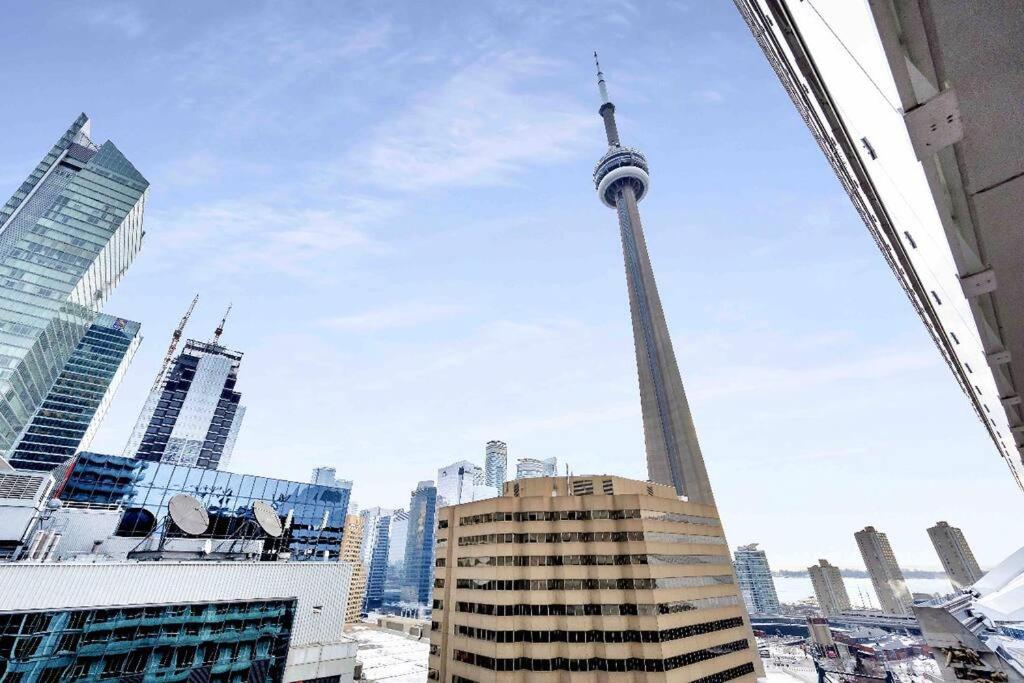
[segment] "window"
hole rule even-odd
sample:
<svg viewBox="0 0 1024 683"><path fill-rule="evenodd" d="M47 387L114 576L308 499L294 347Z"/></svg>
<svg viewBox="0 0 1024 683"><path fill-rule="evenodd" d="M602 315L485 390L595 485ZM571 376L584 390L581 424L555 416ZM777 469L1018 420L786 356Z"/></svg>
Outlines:
<svg viewBox="0 0 1024 683"><path fill-rule="evenodd" d="M916 249L917 247L916 243L911 235L908 231L904 231L904 235L907 241L911 247Z"/></svg>

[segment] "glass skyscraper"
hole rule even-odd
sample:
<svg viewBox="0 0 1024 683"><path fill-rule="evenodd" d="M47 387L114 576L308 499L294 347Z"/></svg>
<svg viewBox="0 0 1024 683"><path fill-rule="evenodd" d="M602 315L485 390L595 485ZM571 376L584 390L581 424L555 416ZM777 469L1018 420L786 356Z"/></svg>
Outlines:
<svg viewBox="0 0 1024 683"><path fill-rule="evenodd" d="M0 453L8 456L40 407L99 312L141 246L143 210L149 183L110 141L97 145L90 138L90 120L82 113L0 210Z"/></svg>
<svg viewBox="0 0 1024 683"><path fill-rule="evenodd" d="M508 452L506 443L502 441L494 440L487 442L485 449L485 484L495 488L500 492L507 478L507 458Z"/></svg>
<svg viewBox="0 0 1024 683"><path fill-rule="evenodd" d="M389 538L391 522L391 510L375 507L360 511L363 522L362 561L367 571L364 604L363 608L366 613L378 609L382 606L388 564L389 548Z"/></svg>
<svg viewBox="0 0 1024 683"><path fill-rule="evenodd" d="M18 469L48 471L64 463L80 449L88 448L116 390L141 341L139 323L100 313L91 324L9 458L11 464Z"/></svg>
<svg viewBox="0 0 1024 683"><path fill-rule="evenodd" d="M187 340L183 351L178 356L160 386L154 389L143 408L124 454L148 461L158 461L214 469L227 463L233 450L245 409L240 403L242 395L234 389L242 354L214 343Z"/></svg>
<svg viewBox="0 0 1024 683"><path fill-rule="evenodd" d="M263 501L273 507L286 527L282 543L290 551L292 560L330 559L338 558L351 491L351 482L344 481L341 488L255 476L161 462L150 462L121 456L82 452L75 457L56 496L66 502L120 507L125 511L116 534L131 537L145 536L153 520L163 520L167 515L167 503L175 494L184 493L198 498L208 510L211 520L209 530L204 536L212 538L229 538L243 520L252 517L252 502Z"/></svg>
<svg viewBox="0 0 1024 683"><path fill-rule="evenodd" d="M434 547L437 500L438 494L433 482L428 480L419 483L416 489L411 494L405 556L404 575L401 594L402 601L429 605L432 590Z"/></svg>

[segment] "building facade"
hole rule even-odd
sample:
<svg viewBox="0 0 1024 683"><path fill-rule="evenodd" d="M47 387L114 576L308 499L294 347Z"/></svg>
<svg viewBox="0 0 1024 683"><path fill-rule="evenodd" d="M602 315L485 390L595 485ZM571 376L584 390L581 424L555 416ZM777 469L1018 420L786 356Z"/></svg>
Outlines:
<svg viewBox="0 0 1024 683"><path fill-rule="evenodd" d="M215 469L226 464L231 456L246 409L241 404L241 395L235 388L242 354L215 343L187 340L183 352L177 356L163 381L152 392L143 408L124 454L143 460Z"/></svg>
<svg viewBox="0 0 1024 683"><path fill-rule="evenodd" d="M496 488L500 493L507 478L508 449L506 442L495 440L486 442L485 451L485 473L484 484Z"/></svg>
<svg viewBox="0 0 1024 683"><path fill-rule="evenodd" d="M100 313L96 316L14 449L9 459L12 466L22 470L49 471L73 457L78 450L88 448L141 341L140 323Z"/></svg>
<svg viewBox="0 0 1024 683"><path fill-rule="evenodd" d="M403 602L430 605L433 582L433 569L436 519L438 492L432 481L421 481L411 494L401 598Z"/></svg>
<svg viewBox="0 0 1024 683"><path fill-rule="evenodd" d="M819 607L825 617L836 616L851 609L851 604L840 569L832 565L826 559L819 559L819 564L807 568Z"/></svg>
<svg viewBox="0 0 1024 683"><path fill-rule="evenodd" d="M474 486L484 486L485 478L485 473L483 469L468 461L459 461L438 470L437 481L436 485L439 505L452 505L471 500Z"/></svg>
<svg viewBox="0 0 1024 683"><path fill-rule="evenodd" d="M955 589L960 590L966 588L980 579L983 574L961 529L951 526L946 521L940 521L935 525L927 530L947 576Z"/></svg>
<svg viewBox="0 0 1024 683"><path fill-rule="evenodd" d="M387 576L385 582L385 604L395 604L401 601L401 590L404 574L404 561L408 534L409 518L408 512L404 509L398 509L391 515L391 525L389 533L389 546Z"/></svg>
<svg viewBox="0 0 1024 683"><path fill-rule="evenodd" d="M1017 219L1024 205L1024 112L1019 106L1021 85L1017 78L998 78L997 74L1024 74L1024 53L1018 49L1024 29L1024 17L1015 3L984 2L984 12L974 3L912 2L854 2L812 3L799 0L735 0L755 39L818 144L894 276L1019 487L1024 488L1024 364L1024 317L1019 303L1024 292L1024 264L1018 256L1024 247Z"/></svg>
<svg viewBox="0 0 1024 683"><path fill-rule="evenodd" d="M765 552L757 547L757 543L739 546L734 553L734 567L740 591L748 610L752 614L777 614L781 610L769 564Z"/></svg>
<svg viewBox="0 0 1024 683"><path fill-rule="evenodd" d="M367 573L362 554L362 549L364 529L363 517L358 514L350 514L346 516L345 529L340 549L339 560L352 566L352 576L347 596L347 605L345 619L346 624L360 622L365 597Z"/></svg>
<svg viewBox="0 0 1024 683"><path fill-rule="evenodd" d="M874 527L869 526L855 533L855 538L879 601L882 611L890 614L905 615L912 614L913 598L885 533L877 531Z"/></svg>
<svg viewBox="0 0 1024 683"><path fill-rule="evenodd" d="M251 518L253 502L262 501L274 507L286 528L281 542L292 560L338 559L351 492L349 488L340 488L150 461L81 451L74 459L64 477L56 496L66 503L118 509L123 523L118 524L117 535L128 538L145 536L148 531L145 527L166 518L168 501L176 494L183 493L196 497L208 510L211 520L210 528L206 535L211 538L229 538L243 521Z"/></svg>
<svg viewBox="0 0 1024 683"><path fill-rule="evenodd" d="M604 476L535 478L507 483L503 497L445 508L439 512L429 678L441 681L562 681L642 680L717 683L740 679L753 682L760 668L757 648L732 567L721 525L713 506L679 500L671 486Z"/></svg>
<svg viewBox="0 0 1024 683"><path fill-rule="evenodd" d="M368 612L380 609L383 603L384 588L387 574L391 517L392 511L378 507L374 507L359 511L363 521L362 552L362 560L367 572L366 587L363 611Z"/></svg>
<svg viewBox="0 0 1024 683"><path fill-rule="evenodd" d="M557 459L554 457L545 459L523 458L517 459L516 472L516 480L538 477L550 477L557 476Z"/></svg>
<svg viewBox="0 0 1024 683"><path fill-rule="evenodd" d="M86 333L141 246L144 203L149 183L110 141L97 145L90 139L91 123L82 113L0 210L0 330L4 341L0 351L0 456L10 455Z"/></svg>
<svg viewBox="0 0 1024 683"><path fill-rule="evenodd" d="M6 679L26 681L141 681L156 680L283 682L310 680L352 681L355 662L355 644L343 638L344 595L349 579L349 568L341 563L213 562L186 563L146 562L97 564L17 563L0 565L0 664Z"/></svg>

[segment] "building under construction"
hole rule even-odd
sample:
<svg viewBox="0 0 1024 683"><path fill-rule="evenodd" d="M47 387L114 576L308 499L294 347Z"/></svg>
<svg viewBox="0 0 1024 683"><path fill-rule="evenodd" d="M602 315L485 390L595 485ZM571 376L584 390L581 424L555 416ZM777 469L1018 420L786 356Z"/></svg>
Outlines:
<svg viewBox="0 0 1024 683"><path fill-rule="evenodd" d="M220 322L210 342L187 339L183 350L177 357L173 356L178 340L195 304L195 299L175 332L166 358L137 422L124 454L141 459L215 469L227 462L232 452L245 410L241 403L241 394L235 389L242 353L230 350L219 344L227 315Z"/></svg>

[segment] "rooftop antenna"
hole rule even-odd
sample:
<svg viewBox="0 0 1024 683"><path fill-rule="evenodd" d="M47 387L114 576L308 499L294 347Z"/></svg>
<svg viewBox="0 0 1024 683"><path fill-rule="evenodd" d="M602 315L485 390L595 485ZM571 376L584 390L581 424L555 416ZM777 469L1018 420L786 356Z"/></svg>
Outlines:
<svg viewBox="0 0 1024 683"><path fill-rule="evenodd" d="M223 332L226 321L229 314L232 308L233 304L229 304L229 305L222 319L219 324L215 330L215 332L212 343L215 345L219 345L219 340Z"/></svg>

